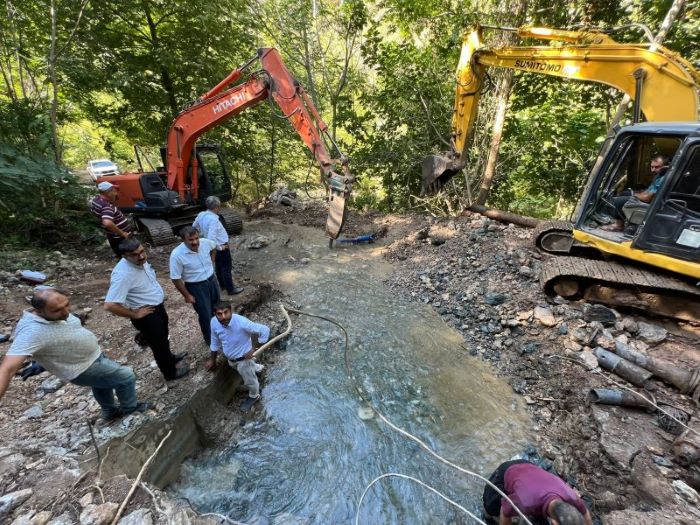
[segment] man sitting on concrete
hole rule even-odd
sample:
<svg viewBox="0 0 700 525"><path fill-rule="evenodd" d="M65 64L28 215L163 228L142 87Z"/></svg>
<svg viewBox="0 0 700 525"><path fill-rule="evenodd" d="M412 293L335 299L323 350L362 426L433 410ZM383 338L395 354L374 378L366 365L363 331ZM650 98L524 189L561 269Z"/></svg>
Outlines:
<svg viewBox="0 0 700 525"><path fill-rule="evenodd" d="M102 353L96 336L81 325L80 320L70 313L70 300L66 295L54 289L48 288L36 292L31 299L32 309L25 311L16 328L13 342L0 366L0 399L4 395L13 376L29 356L63 381L92 388L93 395L100 406L103 419L110 421L135 411L142 412L150 408L150 403L138 403L135 388L136 377L132 369L121 365L105 357ZM114 397L115 392L118 402Z"/></svg>
<svg viewBox="0 0 700 525"><path fill-rule="evenodd" d="M525 460L516 460L502 463L488 479L511 499L521 512L535 525L592 525L592 518L583 501L576 492L558 477ZM483 502L486 516L491 524L498 518L499 525L509 525L512 518L519 517L512 505L489 485L484 489Z"/></svg>

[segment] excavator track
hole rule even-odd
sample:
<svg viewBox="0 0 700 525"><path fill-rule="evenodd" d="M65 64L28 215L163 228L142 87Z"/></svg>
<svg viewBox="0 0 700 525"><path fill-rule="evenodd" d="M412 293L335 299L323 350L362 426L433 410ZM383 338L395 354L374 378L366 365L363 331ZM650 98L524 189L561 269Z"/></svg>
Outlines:
<svg viewBox="0 0 700 525"><path fill-rule="evenodd" d="M219 213L221 218L223 219L223 223L226 231L229 235L237 235L241 233L243 229L243 221L241 215L237 212L232 209L228 208L221 208Z"/></svg>
<svg viewBox="0 0 700 525"><path fill-rule="evenodd" d="M562 256L549 259L543 263L540 279L542 288L548 296L560 295L568 299L583 297L587 301L640 310L662 316L700 323L700 288L682 280L635 267L607 261Z"/></svg>
<svg viewBox="0 0 700 525"><path fill-rule="evenodd" d="M173 233L172 227L169 222L161 219L145 218L140 218L136 221L139 223L139 229L146 234L148 240L152 246L160 246L170 244L176 241L177 239Z"/></svg>
<svg viewBox="0 0 700 525"><path fill-rule="evenodd" d="M559 255L583 255L596 253L596 249L576 241L573 236L573 226L570 222L551 220L549 221L542 221L533 231L532 239L536 249L544 253Z"/></svg>

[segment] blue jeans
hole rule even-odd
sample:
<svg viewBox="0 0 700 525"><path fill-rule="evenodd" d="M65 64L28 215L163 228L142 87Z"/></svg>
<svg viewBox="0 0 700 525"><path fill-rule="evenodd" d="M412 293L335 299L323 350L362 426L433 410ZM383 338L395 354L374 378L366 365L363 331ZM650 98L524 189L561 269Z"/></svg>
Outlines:
<svg viewBox="0 0 700 525"><path fill-rule="evenodd" d="M101 408L103 417L108 418L113 417L121 411L126 412L133 412L137 405L137 398L135 388L136 376L131 368L118 364L102 355L86 370L70 382L80 386L88 386L92 388L93 395ZM119 405L115 404L114 392L119 400Z"/></svg>
<svg viewBox="0 0 700 525"><path fill-rule="evenodd" d="M211 342L211 320L214 315L214 306L220 299L220 290L213 273L207 280L194 283L185 283L185 286L189 293L195 297L195 303L192 305L198 316L198 320L202 334L208 347Z"/></svg>

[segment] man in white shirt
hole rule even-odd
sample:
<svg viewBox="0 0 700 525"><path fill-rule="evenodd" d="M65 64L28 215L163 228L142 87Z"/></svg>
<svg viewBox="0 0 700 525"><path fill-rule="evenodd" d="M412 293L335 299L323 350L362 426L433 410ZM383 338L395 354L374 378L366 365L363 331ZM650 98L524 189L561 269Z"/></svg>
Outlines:
<svg viewBox="0 0 700 525"><path fill-rule="evenodd" d="M136 378L132 369L121 365L105 357L102 353L96 336L81 325L80 320L70 313L70 300L66 295L52 288L47 288L35 292L31 300L32 309L25 311L14 332L14 340L0 366L0 399L4 395L14 374L21 368L26 358L31 357L47 370L63 381L92 388L93 395L101 408L102 418L109 421L135 411L142 412L152 407L149 403L138 403L135 389ZM115 403L114 393L120 403Z"/></svg>
<svg viewBox="0 0 700 525"><path fill-rule="evenodd" d="M109 288L105 300L104 308L115 315L130 319L134 327L141 333L144 340L152 350L156 363L166 380L174 380L185 376L189 371L188 367L176 368L176 364L185 357L188 353L172 354L169 342L168 316L163 303L165 296L162 288L157 280L155 271L147 261L146 250L138 239L133 238L123 241L119 246L122 258L112 271Z"/></svg>
<svg viewBox="0 0 700 525"><path fill-rule="evenodd" d="M267 342L270 334L270 327L250 321L247 317L232 313L230 303L220 302L215 305L214 316L211 320L212 341L210 346L211 354L206 366L207 370L215 370L218 352L222 351L230 366L238 371L249 391L249 397L241 406L241 411L247 411L260 399L259 384L255 373L263 368L252 358L258 344Z"/></svg>
<svg viewBox="0 0 700 525"><path fill-rule="evenodd" d="M193 223L193 227L199 231L202 237L212 240L216 243L215 268L218 282L221 289L225 289L230 296L243 292L244 288L235 286L232 279L232 259L229 244L229 236L220 220L219 215L221 204L220 198L214 196L208 196L205 202L207 210L200 212Z"/></svg>
<svg viewBox="0 0 700 525"><path fill-rule="evenodd" d="M214 273L214 258L216 250L216 244L211 240L204 238L200 238L196 229L190 226L186 226L179 231L183 242L174 249L170 256L170 276L175 286L187 303L192 304L198 315L198 320L202 334L207 345L211 343L210 321L213 315L214 306L220 299L220 292Z"/></svg>

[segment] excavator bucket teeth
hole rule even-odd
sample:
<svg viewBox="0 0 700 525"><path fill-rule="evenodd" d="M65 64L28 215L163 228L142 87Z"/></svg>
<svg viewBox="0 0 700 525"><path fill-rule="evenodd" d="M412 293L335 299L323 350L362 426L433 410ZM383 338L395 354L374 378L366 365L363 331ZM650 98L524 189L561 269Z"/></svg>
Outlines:
<svg viewBox="0 0 700 525"><path fill-rule="evenodd" d="M337 239L341 232L344 224L346 212L346 197L344 192L331 191L329 202L329 206L326 226L326 230L331 239Z"/></svg>
<svg viewBox="0 0 700 525"><path fill-rule="evenodd" d="M422 189L423 193L436 193L460 170L455 168L453 160L443 156L437 155L430 155L423 160L422 165Z"/></svg>

